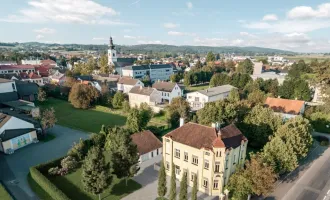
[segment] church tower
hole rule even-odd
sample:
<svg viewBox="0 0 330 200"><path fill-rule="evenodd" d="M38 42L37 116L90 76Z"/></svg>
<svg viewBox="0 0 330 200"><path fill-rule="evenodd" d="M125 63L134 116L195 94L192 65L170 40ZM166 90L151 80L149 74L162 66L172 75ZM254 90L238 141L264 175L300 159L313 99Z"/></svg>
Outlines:
<svg viewBox="0 0 330 200"><path fill-rule="evenodd" d="M113 43L112 37L110 37L110 42L109 46L110 48L108 50L108 65L111 66L109 65L114 65L115 62L117 62L117 53L115 49L115 47Z"/></svg>

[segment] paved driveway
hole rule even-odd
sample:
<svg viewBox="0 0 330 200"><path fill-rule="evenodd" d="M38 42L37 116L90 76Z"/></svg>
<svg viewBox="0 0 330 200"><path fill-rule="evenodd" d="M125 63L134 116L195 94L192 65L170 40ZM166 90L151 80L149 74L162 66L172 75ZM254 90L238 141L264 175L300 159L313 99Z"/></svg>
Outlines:
<svg viewBox="0 0 330 200"><path fill-rule="evenodd" d="M138 175L133 178L136 181L142 185L142 188L123 198L123 200L153 200L157 198L158 196L157 192L158 182L158 170L155 170L153 165L154 163L158 163L158 167L162 158L161 155L154 158L143 163L142 163L140 171ZM198 199L201 200L217 200L220 198L216 197L212 197L205 194L199 192L198 195ZM169 194L170 186L170 178L168 175L167 180L167 195ZM177 180L176 186L177 184L177 198L179 195L180 190L179 188L180 184ZM191 191L192 187L188 187L188 197L190 200Z"/></svg>
<svg viewBox="0 0 330 200"><path fill-rule="evenodd" d="M81 138L85 139L90 136L83 132L60 126L57 125L48 132L52 132L56 137L55 139L45 143L44 142L40 142L36 144L32 144L28 146L18 150L12 155L6 155L0 154L0 178L4 183L17 200L22 200L37 199L36 195L32 191L29 187L27 180L27 176L30 167L42 163L64 156L73 143L77 141Z"/></svg>

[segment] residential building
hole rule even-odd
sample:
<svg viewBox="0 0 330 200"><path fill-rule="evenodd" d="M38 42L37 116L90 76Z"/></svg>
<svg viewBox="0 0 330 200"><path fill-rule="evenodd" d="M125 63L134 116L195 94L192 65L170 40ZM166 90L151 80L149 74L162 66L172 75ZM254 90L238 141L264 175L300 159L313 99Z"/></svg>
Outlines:
<svg viewBox="0 0 330 200"><path fill-rule="evenodd" d="M166 174L171 176L172 164L173 162L175 169L175 173L176 179L181 180L185 172L188 178L188 185L192 187L195 175L197 179L198 190L212 196L220 196L223 192L224 187L228 182L230 176L234 173L237 168L243 167L246 156L246 153L248 140L234 124L232 124L222 128L219 127L219 123L212 124L212 127L197 124L189 122L189 123L183 125L169 133L163 136L163 159L166 169Z"/></svg>
<svg viewBox="0 0 330 200"><path fill-rule="evenodd" d="M40 65L46 66L54 68L57 67L57 64L54 60L48 59L44 60L42 60L40 61Z"/></svg>
<svg viewBox="0 0 330 200"><path fill-rule="evenodd" d="M177 83L168 82L158 81L160 82L156 82L151 86L161 92L161 95L162 99L161 100L162 102L166 102L171 103L173 98L180 97L183 95L183 92Z"/></svg>
<svg viewBox="0 0 330 200"><path fill-rule="evenodd" d="M17 89L15 82L16 81L5 79L0 78L0 104L4 102L18 100Z"/></svg>
<svg viewBox="0 0 330 200"><path fill-rule="evenodd" d="M65 74L61 73L58 71L55 72L55 73L50 76L49 75L50 82L61 85L65 82L65 76L66 78Z"/></svg>
<svg viewBox="0 0 330 200"><path fill-rule="evenodd" d="M17 65L17 62L15 61L0 61L0 66L3 65Z"/></svg>
<svg viewBox="0 0 330 200"><path fill-rule="evenodd" d="M39 86L43 86L44 84L43 78L40 75L33 72L28 73L24 72L21 72L20 75L20 80L23 81L29 82L31 83L35 83L39 85Z"/></svg>
<svg viewBox="0 0 330 200"><path fill-rule="evenodd" d="M262 74L263 70L263 63L261 62L255 62L253 63L254 65L253 75L258 75Z"/></svg>
<svg viewBox="0 0 330 200"><path fill-rule="evenodd" d="M146 130L139 133L134 133L136 134L131 135L132 140L137 146L138 151L139 155L139 162L141 163L145 161L149 160L157 156L162 154L162 149L163 145L161 141L150 131L148 130Z"/></svg>
<svg viewBox="0 0 330 200"><path fill-rule="evenodd" d="M206 89L194 92L188 93L187 94L187 100L189 103L192 110L197 110L202 109L205 105L206 103L221 100L227 98L231 90L236 89L238 89L236 87L229 85L222 85L224 86L220 86Z"/></svg>
<svg viewBox="0 0 330 200"><path fill-rule="evenodd" d="M161 103L161 92L154 88L138 86L135 86L130 90L128 94L129 96L129 103L131 107L141 107L139 106L143 103L145 103L150 106L154 106L160 103Z"/></svg>
<svg viewBox="0 0 330 200"><path fill-rule="evenodd" d="M153 64L149 65L137 65L129 66L122 68L122 72L123 76L127 76L132 77L137 79L141 79L148 75L149 75L150 78L152 82L158 81L158 80L162 81L166 81L170 79L170 77L173 73L173 68L171 65L167 64Z"/></svg>
<svg viewBox="0 0 330 200"><path fill-rule="evenodd" d="M279 85L282 85L285 79L286 74L279 74L275 72L262 72L264 73L254 75L256 74L251 75L251 78L254 80L258 79L259 78L260 78L266 81L267 80L273 79L277 79L277 80L279 83Z"/></svg>
<svg viewBox="0 0 330 200"><path fill-rule="evenodd" d="M23 81L19 81L15 80L15 82L17 89L18 98L27 101L32 102L36 101L38 97L39 87L36 83L27 82Z"/></svg>
<svg viewBox="0 0 330 200"><path fill-rule="evenodd" d="M324 102L324 98L325 98L328 96L322 91L322 87L319 85L317 85L314 89L314 93L313 97L312 102L317 103L323 104Z"/></svg>
<svg viewBox="0 0 330 200"><path fill-rule="evenodd" d="M136 86L140 86L144 87L143 81L142 83L140 80L131 78L129 77L121 77L118 82L117 85L117 89L118 91L122 91L124 93L128 94L131 89Z"/></svg>
<svg viewBox="0 0 330 200"><path fill-rule="evenodd" d="M0 74L5 74L16 73L27 72L25 73L35 72L35 66L31 65L0 65Z"/></svg>
<svg viewBox="0 0 330 200"><path fill-rule="evenodd" d="M21 63L24 65L40 65L41 64L41 60L37 60L39 59L35 60L21 60Z"/></svg>
<svg viewBox="0 0 330 200"><path fill-rule="evenodd" d="M270 108L277 114L281 115L283 119L284 120L286 120L295 117L299 115L303 115L303 114L305 110L305 101L295 100L286 99L276 98L267 97L266 101L265 102L265 107L269 107Z"/></svg>
<svg viewBox="0 0 330 200"><path fill-rule="evenodd" d="M34 142L38 141L37 137L36 130L33 124L29 122L23 120L6 114L0 113L0 151L9 154L13 153L16 150Z"/></svg>

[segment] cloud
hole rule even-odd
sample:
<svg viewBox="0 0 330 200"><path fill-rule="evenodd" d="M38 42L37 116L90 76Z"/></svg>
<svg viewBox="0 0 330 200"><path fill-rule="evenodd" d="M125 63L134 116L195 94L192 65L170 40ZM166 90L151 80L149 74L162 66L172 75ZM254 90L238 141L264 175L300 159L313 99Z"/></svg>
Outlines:
<svg viewBox="0 0 330 200"><path fill-rule="evenodd" d="M34 30L34 32L44 34L51 34L55 33L55 30L54 29L46 28L41 28L43 29L38 29Z"/></svg>
<svg viewBox="0 0 330 200"><path fill-rule="evenodd" d="M175 36L194 36L197 34L193 33L182 32L174 31L170 31L169 30L168 35Z"/></svg>
<svg viewBox="0 0 330 200"><path fill-rule="evenodd" d="M95 37L93 38L92 39L92 40L97 41L105 41L109 39L102 37Z"/></svg>
<svg viewBox="0 0 330 200"><path fill-rule="evenodd" d="M192 2L187 2L186 4L188 9L192 9L193 7L193 6Z"/></svg>
<svg viewBox="0 0 330 200"><path fill-rule="evenodd" d="M19 12L0 19L0 21L15 23L45 23L49 22L64 23L96 24L119 25L129 25L129 23L121 22L122 21L110 18L121 14L110 7L104 6L91 0L30 0L28 3L28 7L19 11Z"/></svg>
<svg viewBox="0 0 330 200"><path fill-rule="evenodd" d="M161 41L157 40L153 41L148 41L140 40L136 43L141 44L165 44Z"/></svg>
<svg viewBox="0 0 330 200"><path fill-rule="evenodd" d="M252 37L256 37L256 35L248 33L249 32L240 32L240 35L243 36Z"/></svg>
<svg viewBox="0 0 330 200"><path fill-rule="evenodd" d="M236 39L220 38L201 38L199 37L195 38L194 41L193 41L195 45L208 46L244 46L244 40L240 39Z"/></svg>
<svg viewBox="0 0 330 200"><path fill-rule="evenodd" d="M123 32L127 33L133 31L130 29L124 29Z"/></svg>
<svg viewBox="0 0 330 200"><path fill-rule="evenodd" d="M309 20L304 22L305 23L301 23L301 21L291 20L284 20L273 23L263 22L252 22L243 24L243 27L247 28L252 29L264 30L270 32L286 33L299 32L304 33L330 27L330 21Z"/></svg>
<svg viewBox="0 0 330 200"><path fill-rule="evenodd" d="M124 35L124 38L127 39L142 39L146 37L140 36L136 36Z"/></svg>
<svg viewBox="0 0 330 200"><path fill-rule="evenodd" d="M136 4L137 4L142 0L137 0L135 1L128 6L130 6Z"/></svg>
<svg viewBox="0 0 330 200"><path fill-rule="evenodd" d="M312 7L306 6L299 6L292 9L287 13L288 18L293 19L303 19L322 18L330 18L330 3L325 3L318 6L317 9L313 9Z"/></svg>
<svg viewBox="0 0 330 200"><path fill-rule="evenodd" d="M265 15L262 20L265 21L277 21L278 19L277 15L273 14L267 14L269 15Z"/></svg>
<svg viewBox="0 0 330 200"><path fill-rule="evenodd" d="M171 23L166 23L165 22L164 27L170 29L176 28L180 26L179 24Z"/></svg>
<svg viewBox="0 0 330 200"><path fill-rule="evenodd" d="M36 36L36 39L39 40L43 38L44 38L44 36L40 34Z"/></svg>

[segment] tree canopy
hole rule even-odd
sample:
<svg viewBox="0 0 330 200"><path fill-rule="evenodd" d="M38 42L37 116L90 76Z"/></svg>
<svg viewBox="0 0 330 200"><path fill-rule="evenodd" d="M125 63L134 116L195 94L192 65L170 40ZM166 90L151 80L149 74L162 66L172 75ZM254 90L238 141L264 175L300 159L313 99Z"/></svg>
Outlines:
<svg viewBox="0 0 330 200"><path fill-rule="evenodd" d="M252 61L249 59L245 59L244 61L239 63L237 68L237 72L241 73L252 74L254 69L254 65Z"/></svg>
<svg viewBox="0 0 330 200"><path fill-rule="evenodd" d="M69 100L74 107L77 108L87 109L88 108L98 99L99 95L99 93L93 86L76 83L78 84L74 84L70 92L69 96Z"/></svg>

